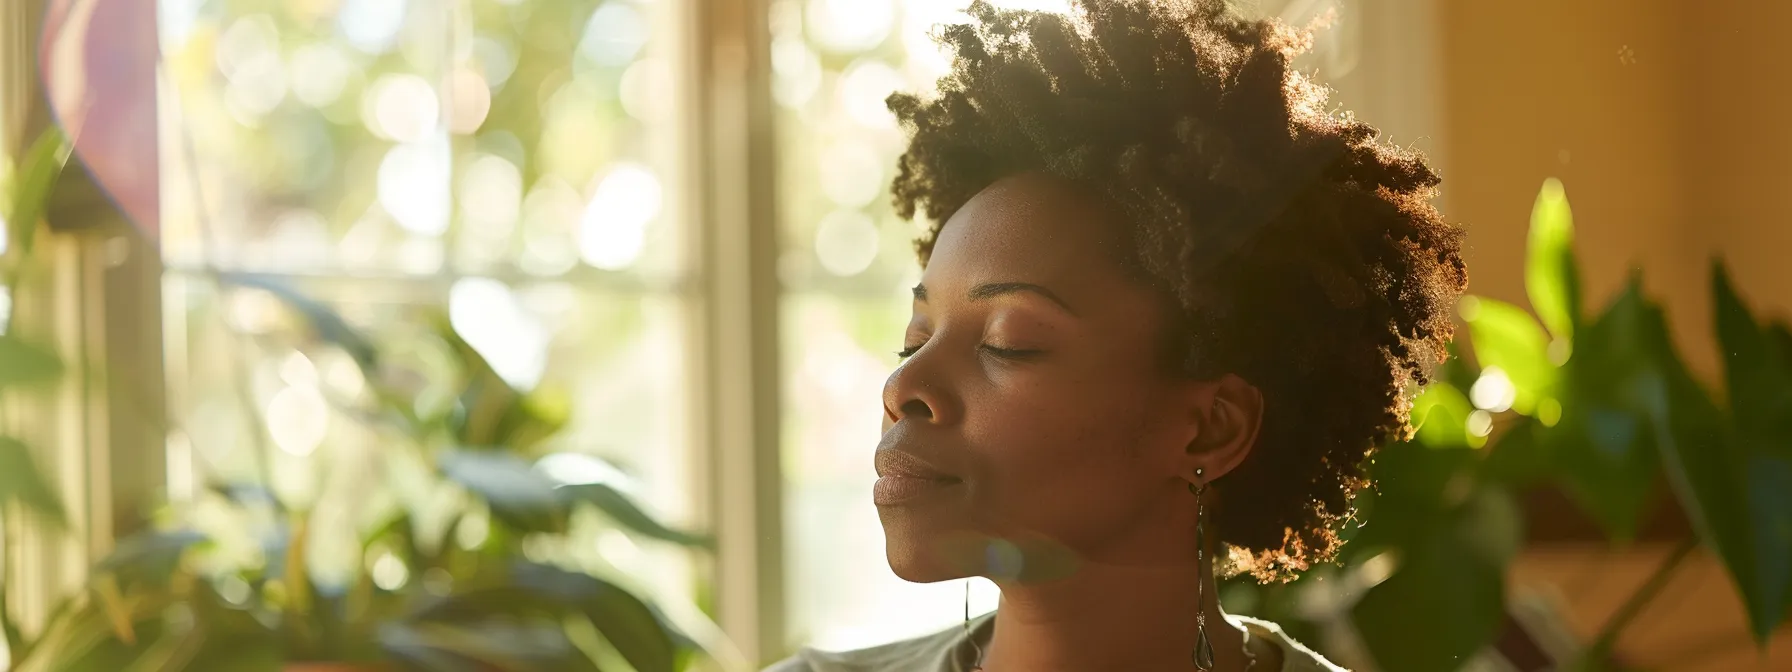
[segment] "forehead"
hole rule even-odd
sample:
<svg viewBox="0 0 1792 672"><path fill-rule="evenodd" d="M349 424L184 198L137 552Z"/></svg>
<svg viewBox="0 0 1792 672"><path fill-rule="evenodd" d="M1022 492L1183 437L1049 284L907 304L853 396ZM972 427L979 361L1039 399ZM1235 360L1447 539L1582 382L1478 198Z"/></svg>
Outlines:
<svg viewBox="0 0 1792 672"><path fill-rule="evenodd" d="M1058 293L1074 293L1079 288L1113 290L1112 284L1125 281L1117 262L1130 239L1123 217L1095 193L1076 183L1041 175L1030 174L1000 179L966 202L941 229L922 281L928 285L992 282L1030 282L1047 285Z"/></svg>

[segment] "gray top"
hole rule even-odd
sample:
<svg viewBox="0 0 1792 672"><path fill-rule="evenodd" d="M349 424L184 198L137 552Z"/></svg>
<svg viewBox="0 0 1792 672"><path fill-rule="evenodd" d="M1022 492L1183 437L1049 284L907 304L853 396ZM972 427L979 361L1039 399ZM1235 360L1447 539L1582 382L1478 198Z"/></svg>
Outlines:
<svg viewBox="0 0 1792 672"><path fill-rule="evenodd" d="M796 655L772 665L764 672L968 672L975 661L975 647L968 645L967 639L973 638L980 646L986 645L993 630L995 612L972 620L969 635L961 625L934 634L875 647L847 652L826 652L805 648ZM1251 634L1247 641L1261 659L1280 651L1283 665L1277 672L1347 672L1290 638L1275 623L1227 614L1227 620Z"/></svg>

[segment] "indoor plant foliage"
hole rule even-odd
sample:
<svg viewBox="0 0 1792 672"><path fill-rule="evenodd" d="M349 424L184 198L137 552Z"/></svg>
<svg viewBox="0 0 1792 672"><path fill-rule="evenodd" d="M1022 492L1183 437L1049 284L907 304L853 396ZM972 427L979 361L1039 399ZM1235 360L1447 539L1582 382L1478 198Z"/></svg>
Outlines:
<svg viewBox="0 0 1792 672"><path fill-rule="evenodd" d="M192 501L168 507L162 529L121 541L114 555L94 568L93 589L74 597L39 637L19 648L17 670L222 669L635 670L642 672L681 670L693 655L726 648L712 626L691 608L676 619L640 596L642 590L588 549L597 531L619 527L632 536L696 548L709 545L706 537L665 527L636 505L626 476L594 457L561 454L594 476L571 483L556 479L534 465L540 446L566 422L564 406L545 394L522 394L497 375L483 356L458 336L442 314L427 320L433 343L452 362L445 386L440 371L418 371L384 352L325 305L261 278L220 275L222 291L269 293L285 303L307 335L291 346L345 352L366 379L366 393L334 401L378 441L357 459L326 461L319 482L358 478L353 495L330 489L296 496L281 486L266 440L242 449L256 452L256 479L214 483Z"/></svg>
<svg viewBox="0 0 1792 672"><path fill-rule="evenodd" d="M1572 246L1573 222L1562 184L1552 179L1545 184L1533 208L1525 276L1532 311L1484 297L1466 297L1460 307L1468 329L1457 345L1474 356L1452 358L1413 402L1411 439L1384 446L1370 467L1377 486L1359 499L1360 512L1337 568L1324 568L1289 586L1257 586L1234 579L1228 595L1317 642L1327 621L1345 620L1378 667L1389 672L1453 670L1489 648L1507 622L1505 571L1524 540L1518 497L1534 487L1558 487L1619 546L1630 542L1653 498L1672 496L1695 530L1619 611L1573 664L1584 670L1619 667L1612 650L1619 634L1689 552L1701 544L1724 563L1746 607L1753 634L1763 644L1792 608L1792 331L1782 322L1762 323L1733 289L1721 261L1712 262L1713 322L1725 365L1721 393L1712 393L1689 371L1671 341L1663 308L1647 296L1639 273L1600 311L1585 307Z"/></svg>
<svg viewBox="0 0 1792 672"><path fill-rule="evenodd" d="M4 199L0 199L0 220L4 220L4 255L0 257L0 283L6 292L4 309L0 309L0 396L14 399L35 395L62 379L65 368L52 347L37 341L28 324L22 324L13 311L13 300L43 275L43 265L33 253L51 192L70 155L71 148L60 130L53 127L38 136L12 166L6 166ZM68 525L61 501L34 459L27 441L13 433L16 428L0 426L0 530L0 565L7 573L0 576L0 635L12 659L28 644L10 609L9 584L15 574L17 525L29 518L56 530Z"/></svg>

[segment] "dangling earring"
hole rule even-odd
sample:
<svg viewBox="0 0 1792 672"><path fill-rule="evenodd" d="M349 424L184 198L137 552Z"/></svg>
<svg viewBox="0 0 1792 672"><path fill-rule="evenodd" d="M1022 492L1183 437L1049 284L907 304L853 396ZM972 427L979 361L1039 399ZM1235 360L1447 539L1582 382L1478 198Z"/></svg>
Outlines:
<svg viewBox="0 0 1792 672"><path fill-rule="evenodd" d="M969 672L981 672L984 654L980 644L976 640L971 630L969 602L971 579L967 578L964 583L964 598L963 625L966 641L970 643L975 653L975 660Z"/></svg>
<svg viewBox="0 0 1792 672"><path fill-rule="evenodd" d="M1196 496L1197 516L1196 538L1197 542L1197 640L1195 648L1191 653L1191 659L1197 670L1204 672L1211 672L1214 667L1214 658L1212 646L1205 628L1206 615L1204 593L1206 565L1205 560L1205 512L1203 502L1203 496L1206 485L1204 478L1204 469L1198 467L1195 472L1196 481L1188 484L1188 489Z"/></svg>

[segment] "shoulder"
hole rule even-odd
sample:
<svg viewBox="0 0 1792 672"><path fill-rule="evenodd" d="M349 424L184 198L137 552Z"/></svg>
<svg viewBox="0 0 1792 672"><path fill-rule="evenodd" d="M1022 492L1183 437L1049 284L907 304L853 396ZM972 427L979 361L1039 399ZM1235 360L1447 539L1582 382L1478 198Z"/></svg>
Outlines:
<svg viewBox="0 0 1792 672"><path fill-rule="evenodd" d="M764 672L953 672L958 668L954 664L952 654L960 648L965 636L963 627L954 627L932 634L864 649L836 652L804 648L795 655L771 665Z"/></svg>
<svg viewBox="0 0 1792 672"><path fill-rule="evenodd" d="M1350 672L1345 668L1335 665L1316 652L1289 637L1280 626L1270 621L1228 614L1227 618L1236 624L1247 629L1253 637L1272 643L1282 651L1283 665L1278 672Z"/></svg>

